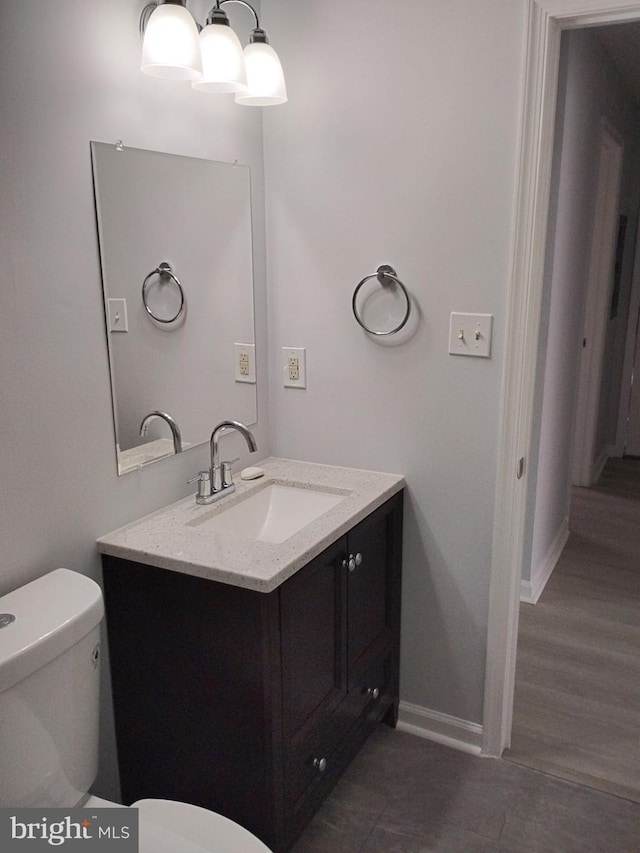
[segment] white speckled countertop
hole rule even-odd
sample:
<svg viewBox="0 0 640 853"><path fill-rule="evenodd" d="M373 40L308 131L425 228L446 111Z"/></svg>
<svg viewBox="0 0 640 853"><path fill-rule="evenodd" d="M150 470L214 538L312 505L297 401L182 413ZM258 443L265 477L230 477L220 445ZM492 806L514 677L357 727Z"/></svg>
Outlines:
<svg viewBox="0 0 640 853"><path fill-rule="evenodd" d="M259 463L266 476L252 481L243 481L236 475L236 492L210 505L197 505L193 495L97 539L98 551L105 554L263 592L272 591L356 524L405 486L404 478L398 475L317 464L271 457ZM197 524L199 519L223 511L269 482L342 492L346 498L283 542L277 544L236 537L229 533L215 532Z"/></svg>

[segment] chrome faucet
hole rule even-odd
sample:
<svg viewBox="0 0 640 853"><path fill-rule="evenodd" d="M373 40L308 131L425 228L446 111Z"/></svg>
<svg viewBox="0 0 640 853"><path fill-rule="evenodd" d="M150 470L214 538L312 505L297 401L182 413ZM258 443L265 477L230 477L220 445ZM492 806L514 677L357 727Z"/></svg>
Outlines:
<svg viewBox="0 0 640 853"><path fill-rule="evenodd" d="M235 489L231 469L232 464L239 459L220 462L219 457L219 436L226 429L235 429L243 436L250 452L254 452L258 449L255 438L245 425L237 421L226 420L219 423L211 433L210 442L210 469L206 471L201 471L198 476L187 482L198 482L198 491L196 495L196 502L200 504L209 504L220 498L232 493Z"/></svg>
<svg viewBox="0 0 640 853"><path fill-rule="evenodd" d="M166 421L170 428L172 433L174 449L175 454L182 452L182 442L180 430L177 424L169 414L161 411L153 411L144 418L140 426L140 435L146 437L148 433L150 423L156 418L160 418Z"/></svg>

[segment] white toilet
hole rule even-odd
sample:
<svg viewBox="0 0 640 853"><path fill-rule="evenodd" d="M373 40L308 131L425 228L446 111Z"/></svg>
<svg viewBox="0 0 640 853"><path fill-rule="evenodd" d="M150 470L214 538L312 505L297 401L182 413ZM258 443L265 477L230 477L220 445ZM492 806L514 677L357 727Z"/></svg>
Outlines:
<svg viewBox="0 0 640 853"><path fill-rule="evenodd" d="M100 587L88 577L66 569L58 569L0 598L0 753L3 767L0 776L0 807L81 807L92 808L119 807L114 803L87 794L97 774L99 699L100 624L105 611ZM270 853L267 847L252 834L227 818L203 808L169 800L143 799L133 804L139 811L140 853Z"/></svg>

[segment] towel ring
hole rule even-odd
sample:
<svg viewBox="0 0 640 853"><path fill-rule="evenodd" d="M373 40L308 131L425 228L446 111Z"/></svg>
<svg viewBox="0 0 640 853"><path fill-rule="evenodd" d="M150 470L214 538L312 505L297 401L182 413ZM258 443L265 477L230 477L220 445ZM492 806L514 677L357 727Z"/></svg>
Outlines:
<svg viewBox="0 0 640 853"><path fill-rule="evenodd" d="M157 322L165 324L174 322L183 314L185 300L183 289L179 280L168 262L162 262L158 267L150 272L143 281L142 290L142 300L146 310L153 319ZM177 288L180 296L180 305L176 314L172 317L167 319L157 316L150 307L147 301L147 289L150 279L156 275L167 277L171 280Z"/></svg>
<svg viewBox="0 0 640 853"><path fill-rule="evenodd" d="M366 276L361 280L355 289L352 300L352 309L356 320L361 327L368 333L378 336L385 336L394 334L401 330L406 324L410 316L411 310L411 302L406 288L398 277L396 272L390 265L384 264L378 267L376 273ZM406 311L400 323L395 327L389 330L383 331L371 329L364 322L360 316L357 309L357 297L361 288L365 283L376 277L383 287L393 284L397 284L400 288L406 301Z"/></svg>

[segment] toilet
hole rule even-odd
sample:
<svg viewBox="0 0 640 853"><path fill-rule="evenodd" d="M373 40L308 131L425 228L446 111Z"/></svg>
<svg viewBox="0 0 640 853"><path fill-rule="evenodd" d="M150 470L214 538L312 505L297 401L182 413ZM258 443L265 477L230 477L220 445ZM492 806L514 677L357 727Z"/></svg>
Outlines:
<svg viewBox="0 0 640 853"><path fill-rule="evenodd" d="M92 579L62 567L0 598L0 753L3 762L0 777L0 807L123 808L117 804L88 794L97 775L100 661L100 624L105 613L101 589ZM131 805L138 809L140 853L270 853L269 849L251 833L229 819L201 807L169 800L143 799Z"/></svg>

